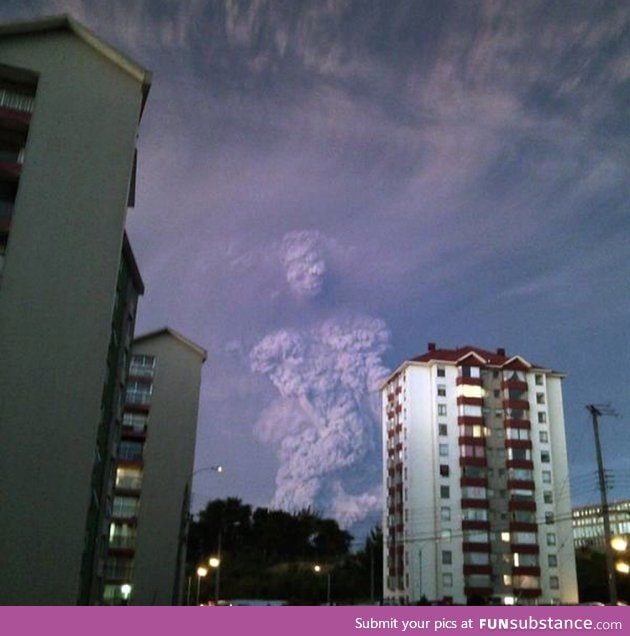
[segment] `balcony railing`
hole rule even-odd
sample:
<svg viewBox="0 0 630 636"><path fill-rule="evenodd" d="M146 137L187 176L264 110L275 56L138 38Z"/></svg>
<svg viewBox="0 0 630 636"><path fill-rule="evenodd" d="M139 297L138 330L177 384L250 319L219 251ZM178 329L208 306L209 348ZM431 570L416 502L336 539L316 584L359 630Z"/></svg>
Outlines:
<svg viewBox="0 0 630 636"><path fill-rule="evenodd" d="M7 108L23 112L33 113L35 100L33 96L15 92L8 89L0 89L0 108Z"/></svg>

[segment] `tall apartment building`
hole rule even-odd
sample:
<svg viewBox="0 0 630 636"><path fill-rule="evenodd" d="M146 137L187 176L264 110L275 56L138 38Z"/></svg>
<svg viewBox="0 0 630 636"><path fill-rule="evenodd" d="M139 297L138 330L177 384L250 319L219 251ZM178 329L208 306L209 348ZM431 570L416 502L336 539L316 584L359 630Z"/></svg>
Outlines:
<svg viewBox="0 0 630 636"><path fill-rule="evenodd" d="M479 601L528 604L570 603L578 601L561 384L562 374L531 363L518 355L508 356L502 348L493 353L472 346L443 350L430 343L425 354L405 362L382 384L382 402L385 498L384 527L384 597L391 602L445 601L459 604Z"/></svg>
<svg viewBox="0 0 630 636"><path fill-rule="evenodd" d="M603 551L605 547L604 517L601 503L573 508L572 517L575 549L586 548ZM630 537L630 500L621 500L608 503L608 513L611 536Z"/></svg>
<svg viewBox="0 0 630 636"><path fill-rule="evenodd" d="M142 290L142 282L123 230L129 201L133 199L136 133L150 83L149 73L71 18L63 16L30 22L0 25L0 511L0 604L87 604L101 601L114 465L137 296Z"/></svg>
<svg viewBox="0 0 630 636"><path fill-rule="evenodd" d="M109 532L109 555L105 569L106 582L103 601L108 604L159 605L181 605L190 492L194 456L201 371L206 351L172 329L166 328L140 337L134 341L126 395L122 432L117 463L112 519Z"/></svg>

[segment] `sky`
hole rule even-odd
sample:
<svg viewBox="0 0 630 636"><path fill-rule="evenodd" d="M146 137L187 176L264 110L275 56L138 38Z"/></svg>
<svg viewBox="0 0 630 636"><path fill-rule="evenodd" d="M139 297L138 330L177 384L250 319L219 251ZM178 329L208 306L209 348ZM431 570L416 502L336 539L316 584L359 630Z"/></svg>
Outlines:
<svg viewBox="0 0 630 636"><path fill-rule="evenodd" d="M252 505L296 510L308 506L352 529L378 522L381 508L380 426L376 386L404 360L424 353L429 340L447 349L471 344L491 350L498 348L565 373L564 401L573 502L577 505L598 501L593 433L587 403L610 403L620 415L600 421L604 460L611 477L610 499L630 498L630 225L629 202L630 5L614 1L300 0L5 0L0 5L1 21L68 12L154 74L139 134L139 170L135 209L129 212L127 227L147 289L139 307L138 334L169 325L209 350L202 380L193 498L195 511L212 498L235 496ZM222 464L223 473L203 469Z"/></svg>

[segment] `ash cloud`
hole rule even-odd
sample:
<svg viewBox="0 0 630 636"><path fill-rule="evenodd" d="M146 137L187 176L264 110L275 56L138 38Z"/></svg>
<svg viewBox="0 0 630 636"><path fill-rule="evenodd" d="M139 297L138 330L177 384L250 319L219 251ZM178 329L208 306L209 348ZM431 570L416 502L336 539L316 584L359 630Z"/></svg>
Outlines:
<svg viewBox="0 0 630 636"><path fill-rule="evenodd" d="M298 298L314 298L322 292L324 285L326 270L325 254L326 248L326 241L323 235L316 231L297 231L288 233L282 239L281 250L282 263L285 269L287 282L294 296Z"/></svg>
<svg viewBox="0 0 630 636"><path fill-rule="evenodd" d="M250 351L251 370L266 375L280 395L262 414L255 428L258 438L273 447L279 460L275 492L271 505L292 511L309 507L338 519L341 524L348 527L363 519L379 507L380 464L378 410L375 392L379 382L388 372L380 360L390 343L390 335L384 321L369 317L331 318L309 329L282 329L266 336Z"/></svg>

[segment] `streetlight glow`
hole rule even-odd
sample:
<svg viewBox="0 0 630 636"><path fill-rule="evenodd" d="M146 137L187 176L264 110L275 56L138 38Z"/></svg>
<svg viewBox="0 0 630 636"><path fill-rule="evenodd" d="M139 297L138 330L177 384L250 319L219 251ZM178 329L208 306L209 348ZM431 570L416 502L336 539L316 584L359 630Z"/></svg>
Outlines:
<svg viewBox="0 0 630 636"><path fill-rule="evenodd" d="M621 552L625 552L628 546L628 540L623 536L616 536L611 539L610 545L614 551Z"/></svg>
<svg viewBox="0 0 630 636"><path fill-rule="evenodd" d="M214 568L218 568L220 565L220 559L216 557L210 557L208 562L210 567Z"/></svg>
<svg viewBox="0 0 630 636"><path fill-rule="evenodd" d="M199 566L197 569L197 576L200 577L204 577L208 574L208 570L207 568L203 566Z"/></svg>
<svg viewBox="0 0 630 636"><path fill-rule="evenodd" d="M620 561L615 564L615 567L616 571L622 574L630 574L630 566L628 563Z"/></svg>

